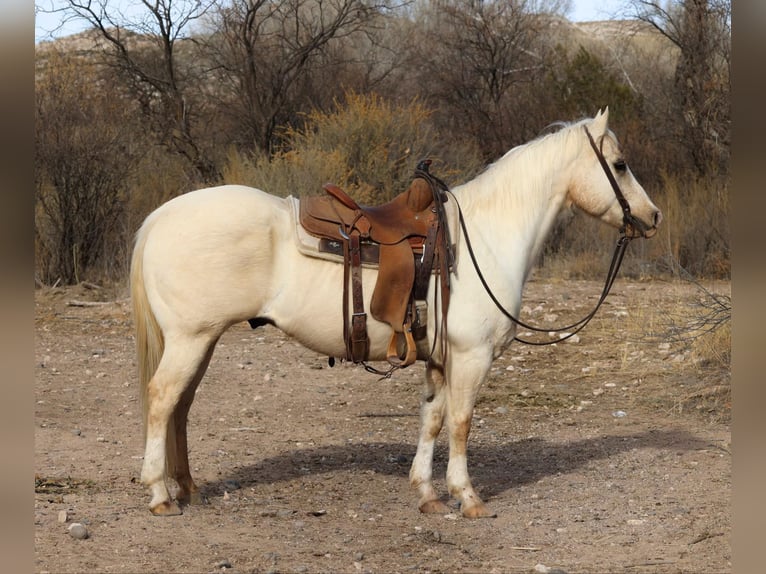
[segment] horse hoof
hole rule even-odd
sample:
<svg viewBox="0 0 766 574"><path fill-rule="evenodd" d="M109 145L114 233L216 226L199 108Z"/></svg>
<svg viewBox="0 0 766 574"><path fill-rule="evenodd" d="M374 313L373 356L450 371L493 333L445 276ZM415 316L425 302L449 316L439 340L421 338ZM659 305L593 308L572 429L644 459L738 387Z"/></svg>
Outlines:
<svg viewBox="0 0 766 574"><path fill-rule="evenodd" d="M161 503L160 503L150 509L152 514L155 516L170 516L181 515L182 511L180 507L174 502L170 501L166 501Z"/></svg>
<svg viewBox="0 0 766 574"><path fill-rule="evenodd" d="M436 499L437 500L431 500L424 502L419 505L419 509L421 513L430 514L448 514L452 512L452 509L445 503L440 500Z"/></svg>
<svg viewBox="0 0 766 574"><path fill-rule="evenodd" d="M463 508L462 515L466 518L474 519L475 518L496 518L497 514L491 511L486 505L482 504L478 504L473 506Z"/></svg>

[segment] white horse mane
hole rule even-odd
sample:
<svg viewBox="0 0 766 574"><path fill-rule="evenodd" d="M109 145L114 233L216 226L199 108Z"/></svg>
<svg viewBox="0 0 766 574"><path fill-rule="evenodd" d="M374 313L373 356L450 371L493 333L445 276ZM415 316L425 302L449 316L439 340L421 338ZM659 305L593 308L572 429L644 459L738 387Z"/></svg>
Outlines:
<svg viewBox="0 0 766 574"><path fill-rule="evenodd" d="M529 210L533 196L540 196L539 191L546 187L551 188L549 178L555 175L548 167L561 161L561 156L570 154L579 146L583 145L583 140L577 137L577 128L591 120L587 118L576 122L557 122L546 127L541 135L526 143L512 148L497 160L487 166L485 170L472 180L455 188L462 207L469 210L474 208L482 209L486 207L495 212L512 213L524 212L528 215L532 215ZM559 128L555 131L549 132L551 127Z"/></svg>

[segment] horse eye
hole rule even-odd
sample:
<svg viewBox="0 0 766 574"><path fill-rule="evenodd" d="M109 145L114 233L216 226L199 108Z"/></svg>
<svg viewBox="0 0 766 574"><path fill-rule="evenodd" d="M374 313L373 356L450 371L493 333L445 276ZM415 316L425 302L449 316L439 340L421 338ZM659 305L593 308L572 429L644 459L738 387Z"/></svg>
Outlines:
<svg viewBox="0 0 766 574"><path fill-rule="evenodd" d="M622 172L626 171L627 167L627 166L626 162L622 159L617 160L613 163L614 167L617 171Z"/></svg>

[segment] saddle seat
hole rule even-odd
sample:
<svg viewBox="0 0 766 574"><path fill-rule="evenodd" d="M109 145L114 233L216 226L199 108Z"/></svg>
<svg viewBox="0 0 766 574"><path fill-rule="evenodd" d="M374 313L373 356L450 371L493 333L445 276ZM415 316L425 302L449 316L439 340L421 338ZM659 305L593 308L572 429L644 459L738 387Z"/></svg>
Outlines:
<svg viewBox="0 0 766 574"><path fill-rule="evenodd" d="M379 248L378 277L370 301L370 313L375 319L389 324L394 331L387 354L389 362L397 366L405 366L415 361L417 352L411 328L412 313L408 313L416 276L416 259L420 258L429 233L434 237L438 223L432 188L426 180L416 177L408 189L386 204L379 206L361 206L338 186L331 184L323 185L328 195L305 197L300 200L299 217L300 223L307 232L317 237L338 241L344 244L345 264L350 273L354 299L352 323L358 321L363 313L361 298L361 283L359 267L362 244L373 243ZM358 362L366 359L369 351L366 339L366 325L362 319L362 325L352 325L351 330L364 328L363 343L353 350L353 340L361 338L360 330L356 335L349 334L348 357ZM348 273L344 280L344 324L347 320ZM403 346L403 356L398 351Z"/></svg>
<svg viewBox="0 0 766 574"><path fill-rule="evenodd" d="M430 187L424 179L415 178L409 189L395 197L391 202L378 206L368 206L360 205L344 191L336 185L328 183L323 186L328 195L302 198L300 202L300 221L304 228L314 235L331 239L347 239L351 231L357 231L362 239L384 245L394 245L406 239L414 238L413 245L422 244L417 238L425 238L435 218L435 211L431 209L433 198Z"/></svg>

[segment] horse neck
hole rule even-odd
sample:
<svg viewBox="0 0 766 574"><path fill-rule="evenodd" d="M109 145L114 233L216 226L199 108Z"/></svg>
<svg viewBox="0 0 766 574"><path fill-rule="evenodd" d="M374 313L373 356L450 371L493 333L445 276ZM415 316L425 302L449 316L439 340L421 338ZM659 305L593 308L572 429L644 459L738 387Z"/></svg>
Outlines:
<svg viewBox="0 0 766 574"><path fill-rule="evenodd" d="M473 243L482 243L489 257L494 256L499 262L498 268L514 274L520 273L526 278L564 204L571 171L578 152L567 138L568 134L559 132L513 149L473 180L455 189L455 194L461 206Z"/></svg>

